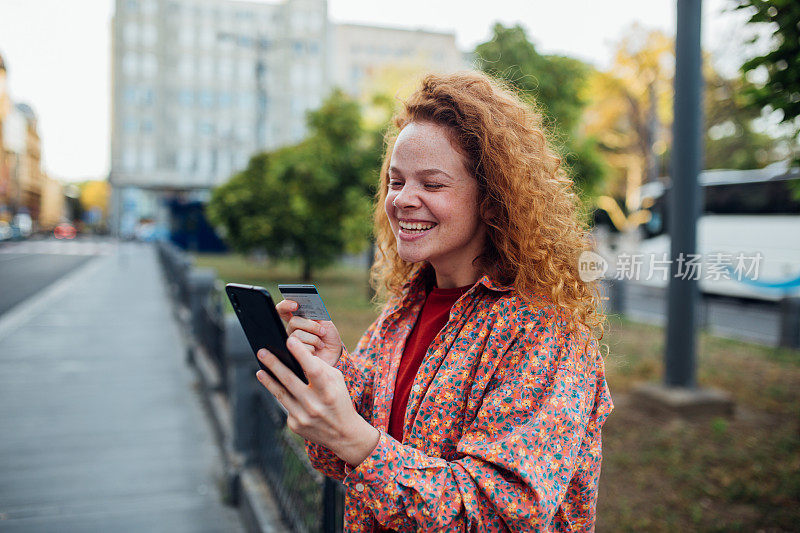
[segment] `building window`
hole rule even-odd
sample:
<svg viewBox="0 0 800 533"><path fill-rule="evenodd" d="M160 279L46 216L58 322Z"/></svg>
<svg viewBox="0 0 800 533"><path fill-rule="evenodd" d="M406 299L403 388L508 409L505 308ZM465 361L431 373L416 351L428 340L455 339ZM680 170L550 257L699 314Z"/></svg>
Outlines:
<svg viewBox="0 0 800 533"><path fill-rule="evenodd" d="M233 75L233 64L230 57L225 57L220 60L219 67L219 74L221 79L226 80L230 80Z"/></svg>
<svg viewBox="0 0 800 533"><path fill-rule="evenodd" d="M144 13L153 15L156 12L157 8L156 0L142 0L142 9Z"/></svg>
<svg viewBox="0 0 800 533"><path fill-rule="evenodd" d="M180 76L186 79L193 77L194 69L192 59L191 57L184 57L180 59L179 69Z"/></svg>
<svg viewBox="0 0 800 533"><path fill-rule="evenodd" d="M182 116L179 121L178 125L178 129L179 133L182 138L187 139L192 137L193 129L193 120L189 117Z"/></svg>
<svg viewBox="0 0 800 533"><path fill-rule="evenodd" d="M152 47L156 44L157 38L156 30L155 26L151 24L148 24L143 27L142 36L142 42L144 46Z"/></svg>
<svg viewBox="0 0 800 533"><path fill-rule="evenodd" d="M141 101L142 105L147 106L151 106L154 102L154 93L153 89L149 88L144 88L141 92Z"/></svg>
<svg viewBox="0 0 800 533"><path fill-rule="evenodd" d="M204 120L199 123L199 134L206 136L212 136L215 130L214 125L211 121Z"/></svg>
<svg viewBox="0 0 800 533"><path fill-rule="evenodd" d="M154 148L147 148L142 151L141 158L141 170L145 172L153 171L156 167L156 154Z"/></svg>
<svg viewBox="0 0 800 533"><path fill-rule="evenodd" d="M200 102L203 107L208 108L213 108L215 101L215 96L213 91L205 89L201 91L200 96Z"/></svg>
<svg viewBox="0 0 800 533"><path fill-rule="evenodd" d="M156 57L153 53L148 53L143 56L142 61L142 73L145 77L150 78L154 77L157 73L158 67L158 62Z"/></svg>
<svg viewBox="0 0 800 533"><path fill-rule="evenodd" d="M137 74L138 66L138 58L136 54L132 52L127 52L123 58L122 68L124 73L129 76L133 77Z"/></svg>
<svg viewBox="0 0 800 533"><path fill-rule="evenodd" d="M126 117L123 121L123 131L129 134L133 134L137 132L137 122L135 118L131 117Z"/></svg>
<svg viewBox="0 0 800 533"><path fill-rule="evenodd" d="M132 87L126 87L123 93L124 103L131 105L135 105L137 102L137 90Z"/></svg>
<svg viewBox="0 0 800 533"><path fill-rule="evenodd" d="M124 171L129 172L135 172L137 168L136 164L137 162L137 155L135 147L131 146L127 146L123 148L122 164Z"/></svg>
<svg viewBox="0 0 800 533"><path fill-rule="evenodd" d="M125 27L123 33L123 38L126 45L131 46L135 46L137 42L138 38L138 28L136 24L132 23L128 23Z"/></svg>
<svg viewBox="0 0 800 533"><path fill-rule="evenodd" d="M241 81L247 81L253 78L254 67L252 61L245 59L241 59L238 66L238 76Z"/></svg>
<svg viewBox="0 0 800 533"><path fill-rule="evenodd" d="M191 173L193 169L193 154L190 148L184 147L179 151L178 155L178 159L177 166L179 171L187 173Z"/></svg>
<svg viewBox="0 0 800 533"><path fill-rule="evenodd" d="M192 48L194 44L194 32L192 27L185 25L180 32L180 44L184 47L188 48Z"/></svg>
<svg viewBox="0 0 800 533"><path fill-rule="evenodd" d="M201 71L200 73L202 78L207 80L213 78L213 63L211 59L206 57L202 59L201 66Z"/></svg>
<svg viewBox="0 0 800 533"><path fill-rule="evenodd" d="M179 101L181 105L185 107L189 107L193 106L194 102L194 94L192 90L186 89L182 89L179 94Z"/></svg>

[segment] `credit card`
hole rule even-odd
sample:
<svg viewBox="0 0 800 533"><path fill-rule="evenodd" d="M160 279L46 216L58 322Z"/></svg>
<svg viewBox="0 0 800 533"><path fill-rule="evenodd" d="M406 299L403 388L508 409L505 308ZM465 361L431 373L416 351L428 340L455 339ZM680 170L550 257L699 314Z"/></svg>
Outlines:
<svg viewBox="0 0 800 533"><path fill-rule="evenodd" d="M284 299L295 301L299 304L299 308L292 314L313 320L321 320L330 321L331 319L329 315L322 299L314 285L306 284L279 284L278 287Z"/></svg>

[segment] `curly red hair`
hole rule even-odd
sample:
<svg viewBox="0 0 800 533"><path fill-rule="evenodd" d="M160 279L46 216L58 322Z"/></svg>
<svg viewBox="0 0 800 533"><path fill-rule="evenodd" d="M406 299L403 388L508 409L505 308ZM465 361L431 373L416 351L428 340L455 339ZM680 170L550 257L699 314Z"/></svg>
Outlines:
<svg viewBox="0 0 800 533"><path fill-rule="evenodd" d="M388 168L397 135L409 122L430 122L444 126L451 134L451 142L466 155L471 173L479 183L479 215L487 228L487 241L483 253L477 258L476 266L499 283L512 285L521 297L528 300L536 293L545 294L559 307L572 325L582 324L593 330L598 338L602 337L604 318L595 282L583 282L578 273L578 258L582 251L590 249L587 228L581 213L581 204L574 190L572 181L561 167L561 159L548 145L541 114L529 103L524 102L508 87L482 73L469 71L450 74L433 74L425 76L418 90L411 95L393 119L393 126L386 138L386 147L374 209L374 232L376 240L376 259L371 271L371 281L380 298L399 294L403 284L420 265L406 262L399 257L394 236L383 206L389 185Z"/></svg>

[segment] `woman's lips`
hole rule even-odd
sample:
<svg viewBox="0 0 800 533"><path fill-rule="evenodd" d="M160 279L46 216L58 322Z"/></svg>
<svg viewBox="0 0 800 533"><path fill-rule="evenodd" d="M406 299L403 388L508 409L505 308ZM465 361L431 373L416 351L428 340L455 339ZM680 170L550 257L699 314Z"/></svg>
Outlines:
<svg viewBox="0 0 800 533"><path fill-rule="evenodd" d="M408 242L417 240L423 237L436 227L436 226L423 231L408 231L402 228L403 227L398 227L398 237L402 240Z"/></svg>

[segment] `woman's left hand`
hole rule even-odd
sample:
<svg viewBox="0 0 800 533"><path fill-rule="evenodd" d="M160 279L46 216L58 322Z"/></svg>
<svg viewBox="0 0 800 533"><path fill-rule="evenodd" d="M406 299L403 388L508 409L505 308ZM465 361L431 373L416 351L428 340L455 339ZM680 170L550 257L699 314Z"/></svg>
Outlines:
<svg viewBox="0 0 800 533"><path fill-rule="evenodd" d="M278 379L261 370L255 374L260 383L272 393L288 412L287 427L305 439L328 448L351 466L357 466L373 451L379 440L380 432L359 415L354 407L342 373L314 355L297 338L289 337L287 347L301 365L309 382L305 384L272 353L263 348L257 352L259 359Z"/></svg>

